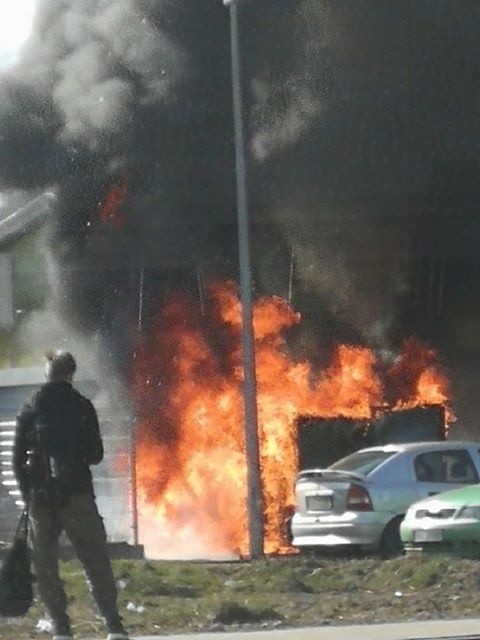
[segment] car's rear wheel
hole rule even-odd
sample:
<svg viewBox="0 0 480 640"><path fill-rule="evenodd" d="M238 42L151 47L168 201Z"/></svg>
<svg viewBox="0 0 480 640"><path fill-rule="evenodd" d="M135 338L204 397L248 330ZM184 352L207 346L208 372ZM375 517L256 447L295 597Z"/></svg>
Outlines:
<svg viewBox="0 0 480 640"><path fill-rule="evenodd" d="M379 546L379 550L382 557L390 557L401 554L403 550L403 548L400 536L400 525L404 517L405 516L397 516L388 523L383 531Z"/></svg>

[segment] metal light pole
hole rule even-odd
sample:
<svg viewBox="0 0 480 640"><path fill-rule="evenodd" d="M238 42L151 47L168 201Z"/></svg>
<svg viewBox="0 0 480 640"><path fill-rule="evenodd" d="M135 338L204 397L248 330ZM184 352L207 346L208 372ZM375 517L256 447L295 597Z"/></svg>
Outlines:
<svg viewBox="0 0 480 640"><path fill-rule="evenodd" d="M248 492L249 538L251 558L260 558L263 554L263 498L260 465L260 455L257 410L255 357L252 296L252 282L250 252L248 199L247 192L242 100L241 71L238 20L238 0L224 0L224 4L229 6L230 12L232 84L235 139L237 196L237 207L239 250L240 286L242 313L242 343L244 384L243 388L245 420Z"/></svg>

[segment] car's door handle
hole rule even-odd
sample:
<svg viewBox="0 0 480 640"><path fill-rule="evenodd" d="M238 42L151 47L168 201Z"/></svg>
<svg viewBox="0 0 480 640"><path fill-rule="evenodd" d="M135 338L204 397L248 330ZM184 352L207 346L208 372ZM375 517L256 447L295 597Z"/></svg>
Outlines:
<svg viewBox="0 0 480 640"><path fill-rule="evenodd" d="M440 492L436 492L434 491L432 492L428 492L428 496L433 496L438 494Z"/></svg>

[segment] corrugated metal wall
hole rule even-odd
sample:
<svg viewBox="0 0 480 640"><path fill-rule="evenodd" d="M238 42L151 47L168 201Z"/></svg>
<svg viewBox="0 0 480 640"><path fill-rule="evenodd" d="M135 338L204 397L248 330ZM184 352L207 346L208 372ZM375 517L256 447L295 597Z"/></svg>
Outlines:
<svg viewBox="0 0 480 640"><path fill-rule="evenodd" d="M99 510L105 521L109 542L122 542L137 543L134 502L133 465L131 430L131 421L127 416L99 415L105 450L105 457L102 464L92 467L96 497ZM14 417L22 403L27 399L36 387L31 385L15 387L0 387L0 467L1 471L0 500L0 545L11 540L22 504L12 469L12 452L15 424Z"/></svg>
<svg viewBox="0 0 480 640"><path fill-rule="evenodd" d="M15 530L18 518L22 505L13 472L12 465L12 449L15 425L15 420L2 420L0 423L0 470L1 477L0 496L0 546L10 541Z"/></svg>

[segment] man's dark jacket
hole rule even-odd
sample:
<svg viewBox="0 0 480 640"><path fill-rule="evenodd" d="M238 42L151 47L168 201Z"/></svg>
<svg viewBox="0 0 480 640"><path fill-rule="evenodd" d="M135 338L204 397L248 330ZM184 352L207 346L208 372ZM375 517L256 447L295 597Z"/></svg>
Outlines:
<svg viewBox="0 0 480 640"><path fill-rule="evenodd" d="M13 460L14 471L23 496L27 496L32 488L26 464L29 452L36 446L39 421L47 423L53 455L68 461L70 473L68 484L68 494L73 495L93 492L92 478L89 466L100 462L103 458L103 446L96 412L91 402L72 387L70 383L63 381L53 381L43 385L22 408L17 418Z"/></svg>

